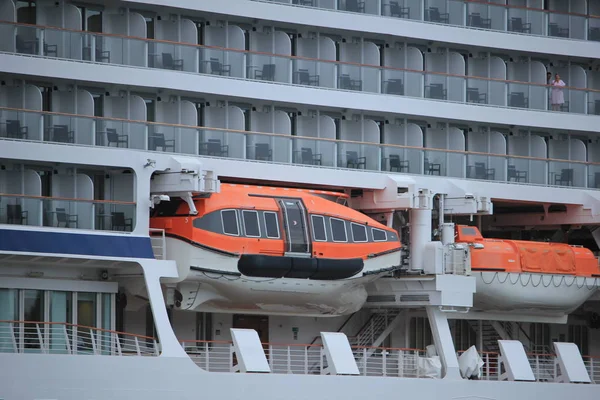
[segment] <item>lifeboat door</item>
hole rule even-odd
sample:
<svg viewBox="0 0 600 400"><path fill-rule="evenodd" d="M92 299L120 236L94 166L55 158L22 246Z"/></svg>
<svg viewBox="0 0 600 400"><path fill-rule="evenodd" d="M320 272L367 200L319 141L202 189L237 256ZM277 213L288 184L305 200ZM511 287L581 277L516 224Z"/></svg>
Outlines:
<svg viewBox="0 0 600 400"><path fill-rule="evenodd" d="M309 238L307 226L306 212L302 201L298 199L280 199L278 202L282 215L282 219L285 236L285 255L287 255L311 257L311 244Z"/></svg>

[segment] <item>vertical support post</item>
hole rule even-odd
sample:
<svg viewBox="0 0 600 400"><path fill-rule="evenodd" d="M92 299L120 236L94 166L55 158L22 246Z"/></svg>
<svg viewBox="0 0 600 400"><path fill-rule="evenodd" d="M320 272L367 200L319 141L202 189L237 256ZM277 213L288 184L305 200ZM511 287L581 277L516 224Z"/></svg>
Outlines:
<svg viewBox="0 0 600 400"><path fill-rule="evenodd" d="M134 340L136 351L138 356L142 355L141 354L138 338L137 336L134 336Z"/></svg>
<svg viewBox="0 0 600 400"><path fill-rule="evenodd" d="M118 334L115 334L116 345L117 349L117 354L120 356L122 356L122 350L120 340L120 338Z"/></svg>
<svg viewBox="0 0 600 400"><path fill-rule="evenodd" d="M443 369L443 379L461 379L460 371L458 362L446 314L437 307L431 306L427 306L426 309L437 352L439 354Z"/></svg>
<svg viewBox="0 0 600 400"><path fill-rule="evenodd" d="M90 339L92 347L92 351L94 355L96 355L98 354L97 349L97 345L95 339L93 330L90 327Z"/></svg>
<svg viewBox="0 0 600 400"><path fill-rule="evenodd" d="M423 269L423 256L426 243L431 242L431 219L432 215L431 204L431 194L428 190L424 189L418 195L415 199L415 207L410 210L410 269L414 271Z"/></svg>
<svg viewBox="0 0 600 400"><path fill-rule="evenodd" d="M63 325L63 332L65 336L65 342L66 346L67 354L72 354L71 351L71 345L70 343L66 325L67 324Z"/></svg>
<svg viewBox="0 0 600 400"><path fill-rule="evenodd" d="M41 352L44 354L48 353L46 351L46 349L44 343L43 337L40 329L39 324L35 324L36 328L37 336L38 336L38 340Z"/></svg>
<svg viewBox="0 0 600 400"><path fill-rule="evenodd" d="M158 338L160 343L163 356L178 357L183 357L188 358L188 356L180 345L171 326L167 313L165 302L160 281L161 276L170 278L178 276L175 263L164 261L146 259L139 262L143 269L144 277Z"/></svg>

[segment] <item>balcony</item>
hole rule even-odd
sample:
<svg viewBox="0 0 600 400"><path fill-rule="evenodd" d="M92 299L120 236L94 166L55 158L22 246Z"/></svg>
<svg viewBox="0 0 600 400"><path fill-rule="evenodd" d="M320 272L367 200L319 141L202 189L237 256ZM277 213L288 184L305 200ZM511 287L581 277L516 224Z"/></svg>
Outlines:
<svg viewBox="0 0 600 400"><path fill-rule="evenodd" d="M426 22L522 34L566 38L579 40L600 41L600 4L589 2L589 9L585 10L588 2L581 0L554 3L555 10L543 10L543 0L527 1L528 7L519 4L496 4L479 0L310 0L252 0L297 6L318 8L342 12L358 13L393 18L400 18Z"/></svg>
<svg viewBox="0 0 600 400"><path fill-rule="evenodd" d="M11 52L35 56L63 58L89 62L117 64L254 80L264 82L411 97L475 104L536 110L550 110L580 114L600 115L600 73L592 71L587 74L582 67L573 65L562 70L571 77L571 86L554 89L542 82L546 82L546 67L538 61L527 65L511 64L508 69L504 61L496 57L488 61L472 59L469 63L468 71L476 71L485 76L466 76L467 66L461 54L449 52L449 60L435 53L422 53L415 48L399 49L386 49L386 59L392 60L388 66L381 66L357 63L357 54L363 54L366 62L379 63L379 49L372 43L366 42L362 45L344 42L340 48L342 61L335 61L335 44L330 38L320 38L321 57L330 59L314 59L315 39L299 40L299 56L281 55L259 52L128 37L111 34L100 34L3 22L0 28L10 28L13 34L0 38L0 46ZM557 107L551 107L550 95L553 90L561 93L563 100ZM12 126L10 135L25 136L26 132L16 132ZM73 140L68 133L58 133L68 141ZM288 46L283 46L278 50L286 53ZM240 30L238 39L244 39ZM45 135L55 135L52 130ZM519 79L531 79L527 83ZM488 73L487 62L491 63ZM554 72L564 72L557 68Z"/></svg>
<svg viewBox="0 0 600 400"><path fill-rule="evenodd" d="M336 122L328 116L321 116L318 123L315 118L305 117L299 119L299 135L243 131L243 113L234 106L228 114L239 122L240 129L214 128L85 116L69 114L0 108L0 121L19 121L20 130L28 132L27 136L12 136L7 129L0 127L0 140L29 140L72 145L86 145L124 149L132 149L300 165L310 167L324 167L395 173L404 173L505 182L584 188L600 188L600 164L596 144L573 138L567 140L528 133L511 136L494 131L469 132L453 127L429 128L424 131L415 124L401 125L385 124L387 135L383 136L374 120L342 120L339 126L341 140L335 139ZM27 216L8 221L8 209L3 210L4 223L16 223L40 226L58 226L60 212L60 226L90 229L129 230L133 221L123 226L122 222L115 224L115 214L120 213L130 219L134 214L135 203L32 196L18 194L3 195L2 204L20 205L21 212L28 211ZM57 118L61 120L59 132L73 132L68 135L44 135L45 127L55 127ZM223 108L218 108L206 115L207 121L228 123L218 118ZM313 137L317 123L321 137ZM259 121L261 116L258 112L254 121ZM389 142L383 142L382 137L388 137ZM282 122L279 126L290 126ZM282 117L289 118L285 112Z"/></svg>
<svg viewBox="0 0 600 400"><path fill-rule="evenodd" d="M134 230L135 203L115 201L105 201L24 195L7 193L0 193L0 224L52 227L57 228L83 229L130 232Z"/></svg>
<svg viewBox="0 0 600 400"><path fill-rule="evenodd" d="M110 356L159 356L160 352L158 344L155 338L92 327L60 322L14 321L0 321L0 353L45 354Z"/></svg>

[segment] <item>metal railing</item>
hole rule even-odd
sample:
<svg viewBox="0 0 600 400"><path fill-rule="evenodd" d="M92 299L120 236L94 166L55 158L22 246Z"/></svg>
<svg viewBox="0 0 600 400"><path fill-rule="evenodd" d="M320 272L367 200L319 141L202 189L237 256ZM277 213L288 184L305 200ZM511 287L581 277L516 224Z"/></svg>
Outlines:
<svg viewBox="0 0 600 400"><path fill-rule="evenodd" d="M135 226L136 202L108 200L81 199L58 197L53 197L6 193L0 193L0 224L53 227L110 231L123 231L132 232Z"/></svg>
<svg viewBox="0 0 600 400"><path fill-rule="evenodd" d="M364 0L360 2L351 2L343 0L253 0L257 1L318 8L341 12L347 12L386 17L407 19L432 23L437 23L472 28L532 35L536 35L594 41L600 41L600 16L589 13L552 10L515 5L498 4L491 1L473 0L452 0L448 1L424 0ZM568 10L570 1L562 4L557 3L558 6L566 5Z"/></svg>
<svg viewBox="0 0 600 400"><path fill-rule="evenodd" d="M156 339L150 337L67 323L59 322L15 321L0 320L0 353L27 353L85 355L114 356L159 356L159 349Z"/></svg>
<svg viewBox="0 0 600 400"><path fill-rule="evenodd" d="M351 346L360 374L366 376L410 377L415 378L424 377L421 366L426 355L425 350L414 349L370 347L364 346ZM273 373L292 374L322 374L327 365L324 349L321 344L278 344L264 343L263 347L269 364ZM209 372L232 372L235 361L232 343L227 341L181 341L181 345L193 361L200 367ZM554 355L544 354L528 354L529 361L537 382L553 382L557 374ZM501 374L498 353L486 352L480 352L484 365L481 372L483 380L498 380ZM600 384L600 357L584 356L584 363L593 382Z"/></svg>
<svg viewBox="0 0 600 400"><path fill-rule="evenodd" d="M363 63L351 61L341 61L261 52L144 38L107 33L93 33L62 28L23 24L7 21L0 21L0 27L15 32L0 39L0 46L10 53L148 68L154 68L209 75L253 80L265 82L343 90L474 104L541 110L550 110L549 95L552 89L548 84L469 75L458 73L439 72ZM572 113L600 115L600 90L582 87L564 86L559 89L565 100L557 111ZM545 75L539 78L546 81Z"/></svg>
<svg viewBox="0 0 600 400"><path fill-rule="evenodd" d="M79 145L134 149L183 154L251 160L320 167L347 168L374 171L407 173L487 180L491 181L588 188L600 188L600 163L593 162L458 150L429 148L383 143L375 143L293 135L152 122L106 117L93 117L66 113L48 112L0 107L0 139L41 141L66 145ZM54 128L49 136L44 134L48 127ZM73 135L66 137L63 133L72 131ZM307 131L298 134L312 134Z"/></svg>

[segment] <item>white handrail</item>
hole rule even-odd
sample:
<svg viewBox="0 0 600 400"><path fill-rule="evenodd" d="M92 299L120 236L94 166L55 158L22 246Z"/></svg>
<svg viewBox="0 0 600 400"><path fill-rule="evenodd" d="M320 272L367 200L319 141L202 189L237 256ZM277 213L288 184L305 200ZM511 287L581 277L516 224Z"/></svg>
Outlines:
<svg viewBox="0 0 600 400"><path fill-rule="evenodd" d="M67 323L16 321L0 321L0 350L18 353L63 354L74 355L78 354L109 355L119 355L128 354L127 350L139 356L160 356L160 351L156 339L132 334L123 333L123 344L119 339L118 332L93 327L79 326ZM145 346L140 346L139 341L140 337L147 341Z"/></svg>

